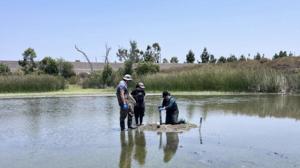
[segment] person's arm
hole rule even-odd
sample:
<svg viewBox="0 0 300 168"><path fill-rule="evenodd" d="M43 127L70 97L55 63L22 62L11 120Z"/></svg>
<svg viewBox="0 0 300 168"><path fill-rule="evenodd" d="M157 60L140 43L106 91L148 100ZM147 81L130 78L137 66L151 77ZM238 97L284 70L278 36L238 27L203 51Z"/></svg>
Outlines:
<svg viewBox="0 0 300 168"><path fill-rule="evenodd" d="M168 101L170 101L168 105L168 106L165 107L166 110L171 109L169 108L173 108L172 107L175 102L175 99L174 98L170 98L170 100Z"/></svg>
<svg viewBox="0 0 300 168"><path fill-rule="evenodd" d="M130 104L131 103L133 103L133 105L136 105L136 101L134 97L131 95L129 95Z"/></svg>
<svg viewBox="0 0 300 168"><path fill-rule="evenodd" d="M160 108L164 108L166 103L165 99L164 101L163 99L161 106L158 107Z"/></svg>
<svg viewBox="0 0 300 168"><path fill-rule="evenodd" d="M146 96L146 94L144 90L143 91L143 95Z"/></svg>
<svg viewBox="0 0 300 168"><path fill-rule="evenodd" d="M125 99L125 92L122 88L120 91L120 96L123 103L123 104L127 104L126 100Z"/></svg>
<svg viewBox="0 0 300 168"><path fill-rule="evenodd" d="M134 89L131 93L132 96L135 97L136 93Z"/></svg>

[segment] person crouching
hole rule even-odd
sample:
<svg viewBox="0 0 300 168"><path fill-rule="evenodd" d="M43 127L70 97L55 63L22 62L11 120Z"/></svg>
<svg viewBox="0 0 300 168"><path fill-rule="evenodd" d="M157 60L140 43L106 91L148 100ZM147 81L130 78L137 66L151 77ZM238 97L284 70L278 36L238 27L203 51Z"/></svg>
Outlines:
<svg viewBox="0 0 300 168"><path fill-rule="evenodd" d="M166 117L165 124L178 124L178 118L179 112L178 107L176 101L176 99L172 96L171 95L168 91L164 91L162 95L163 99L162 106L161 105L161 110L166 110Z"/></svg>

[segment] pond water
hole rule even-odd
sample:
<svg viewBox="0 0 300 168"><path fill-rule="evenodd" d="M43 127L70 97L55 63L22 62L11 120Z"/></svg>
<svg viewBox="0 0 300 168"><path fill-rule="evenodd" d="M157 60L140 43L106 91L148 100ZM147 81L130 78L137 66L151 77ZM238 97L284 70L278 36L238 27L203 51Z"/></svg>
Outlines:
<svg viewBox="0 0 300 168"><path fill-rule="evenodd" d="M191 123L199 125L200 117L204 118L201 127L184 133L166 133L142 132L137 130L120 132L119 123L119 108L115 97L84 97L62 98L12 99L0 99L0 168L53 168L68 167L72 168L117 167L222 167L230 168L245 167L262 167L279 168L300 167L300 96L260 95L255 96L197 96L193 97L187 96L176 97L180 112L180 117ZM159 96L147 96L146 101L147 105L144 119L145 123L156 123L159 119L157 108L161 100Z"/></svg>

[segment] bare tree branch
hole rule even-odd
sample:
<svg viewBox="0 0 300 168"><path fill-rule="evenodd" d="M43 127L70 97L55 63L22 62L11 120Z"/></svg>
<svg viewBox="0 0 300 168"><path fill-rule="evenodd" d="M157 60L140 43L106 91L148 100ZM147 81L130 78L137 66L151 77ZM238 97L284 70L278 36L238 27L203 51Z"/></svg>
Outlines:
<svg viewBox="0 0 300 168"><path fill-rule="evenodd" d="M84 52L81 50L75 45L75 49L83 55L84 55L84 56L89 64L90 66L91 72L93 72L94 71L93 66L85 52Z"/></svg>
<svg viewBox="0 0 300 168"><path fill-rule="evenodd" d="M111 47L108 47L107 43L105 46L106 50L105 59L105 64L108 64L109 62L108 58L110 50L111 50Z"/></svg>

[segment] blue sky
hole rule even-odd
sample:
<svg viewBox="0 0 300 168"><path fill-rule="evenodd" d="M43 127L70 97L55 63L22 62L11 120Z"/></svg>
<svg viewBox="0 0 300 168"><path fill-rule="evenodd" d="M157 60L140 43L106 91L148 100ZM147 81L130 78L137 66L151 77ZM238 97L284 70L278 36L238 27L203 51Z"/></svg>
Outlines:
<svg viewBox="0 0 300 168"><path fill-rule="evenodd" d="M140 49L145 49L147 45L158 41L162 48L162 57L169 59L173 56L177 56L182 63L185 59L185 55L190 48L196 53L196 59L200 59L200 54L205 46L215 57L223 56L247 54L263 53L270 58L280 50L286 50L300 55L300 1L293 0L219 0L103 0L6 0L0 0L0 60L16 60L21 59L23 51L30 46L35 49L39 59L48 56L57 58L61 57L67 60L73 61L77 59L84 60L82 56L74 50L74 44L76 44L89 55L91 60L104 61L105 43L112 47L110 62L117 60L115 52L119 47L128 48L130 40L136 40Z"/></svg>

